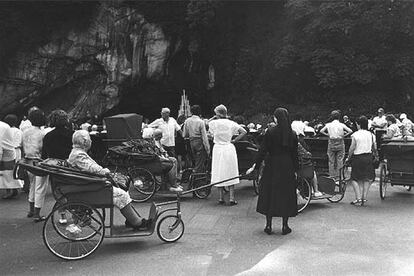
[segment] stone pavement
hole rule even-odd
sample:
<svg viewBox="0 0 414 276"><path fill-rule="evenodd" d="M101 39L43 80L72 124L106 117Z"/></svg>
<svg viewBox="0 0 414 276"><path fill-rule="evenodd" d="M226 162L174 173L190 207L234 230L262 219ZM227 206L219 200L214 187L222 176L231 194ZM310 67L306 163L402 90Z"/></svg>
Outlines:
<svg viewBox="0 0 414 276"><path fill-rule="evenodd" d="M185 198L182 204L185 233L181 240L172 244L164 244L155 234L149 237L137 238L105 239L96 252L84 260L70 262L61 260L49 253L42 240L42 223L36 224L26 217L27 205L24 193L16 200L0 200L0 275L199 275L391 275L414 275L414 192L408 192L402 187L390 187L386 200L382 201L379 196L377 183L371 188L367 207L356 207L349 204L353 197L353 191L349 186L344 200L336 204L324 200L312 202L304 212L291 220L292 234L285 236L280 235L280 218L274 218L274 234L269 236L263 233L264 217L255 212L256 199L250 182L244 180L236 189L236 196L240 205L230 207L217 205L217 193L215 189L207 200ZM148 211L149 203L135 205L145 215ZM53 200L49 194L45 212L51 208ZM167 199L156 197L155 201L162 201Z"/></svg>

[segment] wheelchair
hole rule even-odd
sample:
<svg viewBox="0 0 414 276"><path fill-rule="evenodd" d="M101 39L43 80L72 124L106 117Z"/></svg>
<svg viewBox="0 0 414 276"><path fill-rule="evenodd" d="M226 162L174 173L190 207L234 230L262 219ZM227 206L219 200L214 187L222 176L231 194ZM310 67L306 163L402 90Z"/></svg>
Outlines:
<svg viewBox="0 0 414 276"><path fill-rule="evenodd" d="M65 160L28 160L22 159L15 166L15 172L21 167L36 175L42 176L49 175L53 195L56 201L51 211L44 222L42 233L44 243L51 253L64 260L79 260L87 257L98 249L104 238L136 237L149 236L156 232L162 241L170 243L178 240L184 235L184 223L181 218L180 197L179 193L176 200L159 203L152 203L149 213L148 218L152 220L152 224L147 229L138 231L127 228L123 225L114 225L114 211L112 191L113 187L117 185L111 176L102 176L84 172L68 167ZM109 218L106 217L109 212Z"/></svg>

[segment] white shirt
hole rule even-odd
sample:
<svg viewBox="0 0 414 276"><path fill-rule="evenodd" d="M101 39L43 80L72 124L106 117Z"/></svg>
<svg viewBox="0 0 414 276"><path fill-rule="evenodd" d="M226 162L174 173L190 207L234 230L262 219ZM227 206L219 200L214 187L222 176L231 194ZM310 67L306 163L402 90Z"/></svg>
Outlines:
<svg viewBox="0 0 414 276"><path fill-rule="evenodd" d="M326 126L329 136L330 139L340 139L344 138L345 134L344 129L348 128L347 127L346 125L340 122L338 121L340 120L335 120L331 122L326 124Z"/></svg>
<svg viewBox="0 0 414 276"><path fill-rule="evenodd" d="M304 131L306 132L304 133L312 133L314 136L316 134L315 129L313 127L307 126L306 126Z"/></svg>
<svg viewBox="0 0 414 276"><path fill-rule="evenodd" d="M384 115L380 117L378 116L374 117L373 122L372 120L372 124L379 125L385 124L384 125L384 127L380 128L376 127L376 129L383 129L383 130L387 129L387 123L385 115Z"/></svg>
<svg viewBox="0 0 414 276"><path fill-rule="evenodd" d="M13 134L11 129L9 125L8 124L1 121L0 122L0 160L2 159L3 155L3 149L6 150L13 151L14 153L15 148L13 144Z"/></svg>
<svg viewBox="0 0 414 276"><path fill-rule="evenodd" d="M388 132L384 135L384 139L385 138L391 139L397 137L402 137L401 132L397 124L395 123L388 126L387 131Z"/></svg>
<svg viewBox="0 0 414 276"><path fill-rule="evenodd" d="M224 145L230 143L233 136L239 134L239 129L243 128L240 125L235 122L228 119L217 119L210 122L209 123L209 132L213 133L214 141L213 139L214 144Z"/></svg>
<svg viewBox="0 0 414 276"><path fill-rule="evenodd" d="M292 121L291 126L292 130L294 130L295 131L297 135L301 135L305 136L305 130L306 126L304 122L296 120L294 121Z"/></svg>
<svg viewBox="0 0 414 276"><path fill-rule="evenodd" d="M404 135L413 136L413 133L414 127L413 123L410 119L406 118L402 120Z"/></svg>
<svg viewBox="0 0 414 276"><path fill-rule="evenodd" d="M30 121L31 120L26 119L28 120L22 120L19 126L19 129L23 132L27 129L31 127L32 125Z"/></svg>
<svg viewBox="0 0 414 276"><path fill-rule="evenodd" d="M168 122L164 121L165 120L161 118L157 119L149 125L149 127L154 128L158 128L162 130L163 135L161 139L161 143L163 146L170 147L175 146L175 131L177 131L181 129L180 127L174 118L170 117L169 116Z"/></svg>
<svg viewBox="0 0 414 276"><path fill-rule="evenodd" d="M367 153L371 153L372 147L372 143L376 144L375 143L375 138L372 133L366 130L361 129L355 132L350 136L354 138L355 142L355 149L353 154L356 155Z"/></svg>

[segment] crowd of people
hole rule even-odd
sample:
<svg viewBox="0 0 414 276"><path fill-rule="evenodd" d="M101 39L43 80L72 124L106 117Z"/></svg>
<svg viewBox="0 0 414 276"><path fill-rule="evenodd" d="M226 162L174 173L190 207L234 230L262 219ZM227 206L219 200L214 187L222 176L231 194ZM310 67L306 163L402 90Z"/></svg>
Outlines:
<svg viewBox="0 0 414 276"><path fill-rule="evenodd" d="M170 109L166 107L161 109L161 117L151 122L145 122L142 126L142 136L152 142L160 159L168 188L172 192L182 192L184 188L179 184L180 174L185 167L192 167L194 172L206 172L211 161L211 180L219 190L218 205L237 206L234 187L240 182L237 154L234 143L243 139L249 139L260 144L259 154L254 163L247 173L257 171L264 160L265 165L261 179L257 211L266 216L265 233L272 234L272 217L283 217L282 234L289 234L291 230L288 225L288 218L297 215L297 199L296 180L297 174L301 173L310 179L315 197L324 195L318 188L316 173L312 168L310 151L305 142L305 137L320 136L328 136L327 151L329 174L333 179L338 180L340 170L345 163L350 163L352 168L351 182L355 192L355 199L351 204L361 206L365 204L370 185L375 177L373 160L372 156L377 154L377 145L382 138L393 139L413 140L414 124L404 112L397 116L385 113L383 108L378 108L378 115L369 120L365 115L352 120L346 115L341 117L341 112L333 110L327 123L317 122L310 124L297 114L291 122L289 112L284 108L277 108L272 116L273 120L264 127L255 123L246 124L241 116L229 119L227 107L219 104L214 110L215 115L209 119L203 118L200 105L192 105L190 117L181 116L176 120L170 116ZM67 112L55 109L47 118L42 110L33 106L28 112L28 116L19 123L17 116L8 114L0 123L1 163L0 189L7 189L3 199L15 198L20 188L27 187L29 207L28 217L33 218L36 223L45 219L40 213L43 206L49 181L47 176L36 176L27 171L26 183L13 178L13 168L16 161L23 157L30 161L51 158L65 159L72 166L80 170L105 175L111 171L101 166L88 153L92 143L91 136L98 134L98 126L87 123L82 124L79 131L70 123ZM113 187L113 204L119 208L126 219L126 226L136 229L145 228L149 222L138 216L133 207L128 193L121 189ZM345 160L346 154L344 140L348 135L352 140L348 155ZM229 191L229 200L226 204L224 190L226 186ZM304 173L305 168L311 168L309 172ZM65 218L61 217L61 222L65 223Z"/></svg>

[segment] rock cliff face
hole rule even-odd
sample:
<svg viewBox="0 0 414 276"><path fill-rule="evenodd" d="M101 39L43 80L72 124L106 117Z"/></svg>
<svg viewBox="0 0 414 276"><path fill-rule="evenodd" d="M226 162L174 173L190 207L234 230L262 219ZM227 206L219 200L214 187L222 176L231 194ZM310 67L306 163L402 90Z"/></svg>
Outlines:
<svg viewBox="0 0 414 276"><path fill-rule="evenodd" d="M170 42L159 25L149 22L136 10L126 7L116 7L103 3L98 6L88 27L81 31L70 30L66 32L55 35L46 43L30 50L20 51L14 56L6 74L0 81L0 113L3 115L10 112L21 111L32 105L36 104L48 111L59 107L66 110L75 118L82 118L88 113L95 115L99 115L115 107L123 96L122 87L125 83L132 84L137 84L145 80L161 80L167 72L169 57L172 52Z"/></svg>

